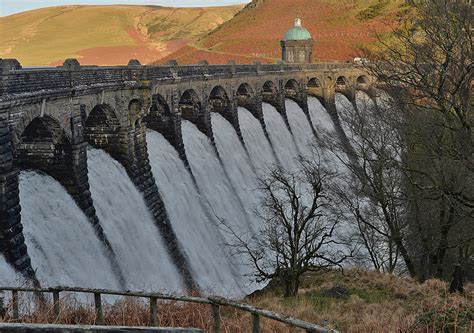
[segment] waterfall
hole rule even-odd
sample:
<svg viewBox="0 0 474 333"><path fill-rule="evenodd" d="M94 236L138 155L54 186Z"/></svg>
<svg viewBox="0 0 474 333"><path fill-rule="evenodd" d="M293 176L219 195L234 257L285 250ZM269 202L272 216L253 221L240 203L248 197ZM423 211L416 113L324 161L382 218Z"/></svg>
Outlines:
<svg viewBox="0 0 474 333"><path fill-rule="evenodd" d="M223 223L235 230L242 232L249 230L250 221L248 219L248 212L244 210L239 197L229 180L220 162L210 141L203 133L199 131L195 125L188 121L184 120L182 126L183 139L188 159L198 187L203 197L203 201L210 214L220 220L214 228L221 229L225 229ZM238 279L245 281L244 275L249 272L249 268L243 265L241 261L234 257L230 259L238 271ZM225 244L233 239L229 233L223 232L224 237L220 240L216 240L221 246L221 251L228 252ZM247 285L245 290L250 290L251 286Z"/></svg>
<svg viewBox="0 0 474 333"><path fill-rule="evenodd" d="M251 235L260 227L251 210L259 203L259 194L256 190L257 175L265 175L268 167L279 163L286 168L293 169L297 155L311 153L308 145L314 142L313 132L305 114L295 102L286 99L287 114L292 133L288 129L282 117L273 106L263 103L263 112L268 134L268 139L259 121L246 109L239 107L238 113L245 149L240 141L232 125L218 113L210 114L216 147L192 122L182 120L182 135L190 170L185 165L172 145L158 132L148 130L146 136L151 167L179 245L188 262L190 270L201 291L231 297L241 297L262 286L251 281L247 275L252 272L252 268L244 264L244 259L232 256L226 243L232 242L233 236L226 232L222 220L237 232ZM61 185L51 177L31 171L20 174L20 190L22 209L22 221L29 252L40 282L45 286L58 285L120 289L119 282L101 244L86 217ZM172 292L183 292L181 275L168 255L162 238L140 192L136 188L123 167L103 150L88 148L88 162L90 189L98 217L122 271L128 288ZM335 131L332 119L316 98L308 98L310 116L317 130ZM18 277L0 256L0 278L10 282ZM346 102L338 95L338 104Z"/></svg>
<svg viewBox="0 0 474 333"><path fill-rule="evenodd" d="M128 288L142 290L165 290L170 292L182 290L182 283L180 275L169 257L162 238L151 215L148 210L143 197L131 181L122 165L102 150L89 148L88 153L88 163L91 192L100 222L121 266Z"/></svg>
<svg viewBox="0 0 474 333"><path fill-rule="evenodd" d="M22 279L19 275L17 275L13 269L6 261L3 255L0 255L0 285L3 286L18 285L19 283ZM2 296L0 293L0 297Z"/></svg>
<svg viewBox="0 0 474 333"><path fill-rule="evenodd" d="M236 271L223 248L224 238L218 228L215 216L208 211L209 206L202 204L206 199L199 194L189 172L180 158L177 152L162 135L154 131L147 131L147 141L151 166L179 243L183 246L183 251L188 259L195 280L203 291L216 294L241 296L244 292L240 289L240 276ZM199 133L193 133L197 130L190 123L187 130L189 136L199 136ZM187 146L187 150L198 149L192 145ZM206 169L207 165L203 163L202 168ZM208 155L213 156L213 150ZM217 178L214 182L222 180ZM214 167L218 168L217 162Z"/></svg>
<svg viewBox="0 0 474 333"><path fill-rule="evenodd" d="M252 164L258 174L264 174L267 168L277 163L272 148L265 135L260 122L246 109L238 106L238 116L242 135Z"/></svg>
<svg viewBox="0 0 474 333"><path fill-rule="evenodd" d="M296 102L286 99L285 103L288 120L295 140L298 148L301 154L307 156L311 156L311 146L315 139L309 122L306 116L303 111Z"/></svg>
<svg viewBox="0 0 474 333"><path fill-rule="evenodd" d="M248 229L253 230L257 223L253 213L255 206L259 199L258 193L256 190L256 175L248 156L233 127L226 119L219 114L213 112L211 115L211 120L216 146L220 156L227 175L243 205L245 210L245 214L241 214L242 218L247 215L250 221Z"/></svg>
<svg viewBox="0 0 474 333"><path fill-rule="evenodd" d="M31 171L21 171L20 176L20 197L22 208L22 222L24 229L24 234L33 266L36 271L37 277L44 286L55 286L60 285L118 289L118 281L104 252L104 248L94 233L93 228L84 214L62 186L50 176Z"/></svg>
<svg viewBox="0 0 474 333"><path fill-rule="evenodd" d="M312 122L317 134L322 131L335 132L334 124L329 114L319 100L315 97L308 96L308 106L309 112Z"/></svg>
<svg viewBox="0 0 474 333"><path fill-rule="evenodd" d="M294 160L299 154L298 150L293 139L292 135L287 128L282 117L274 107L264 102L262 106L266 126L268 131L271 143L283 167L291 170L294 166Z"/></svg>

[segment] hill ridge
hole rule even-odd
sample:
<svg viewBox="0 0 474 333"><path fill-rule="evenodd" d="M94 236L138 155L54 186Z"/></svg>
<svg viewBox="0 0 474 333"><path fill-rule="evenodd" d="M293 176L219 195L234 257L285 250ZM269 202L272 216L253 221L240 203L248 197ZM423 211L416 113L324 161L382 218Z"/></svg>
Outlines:
<svg viewBox="0 0 474 333"><path fill-rule="evenodd" d="M149 63L178 50L234 16L244 5L181 8L150 5L137 5L120 4L116 5L68 5L48 7L0 17L0 58L17 58L24 66L47 65L59 65L67 58L77 58L82 64L109 65L126 64L130 58L137 58L143 63Z"/></svg>

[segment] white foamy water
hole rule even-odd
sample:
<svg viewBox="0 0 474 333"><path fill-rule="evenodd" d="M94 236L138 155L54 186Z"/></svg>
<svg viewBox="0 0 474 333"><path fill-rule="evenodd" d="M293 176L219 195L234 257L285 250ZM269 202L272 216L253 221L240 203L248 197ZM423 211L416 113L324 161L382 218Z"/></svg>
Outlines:
<svg viewBox="0 0 474 333"><path fill-rule="evenodd" d="M228 176L236 192L239 197L250 220L249 231L253 230L257 222L254 216L253 211L259 199L259 194L256 190L256 175L250 163L250 160L232 125L224 118L220 114L212 112L211 119L216 147L219 153Z"/></svg>
<svg viewBox="0 0 474 333"><path fill-rule="evenodd" d="M264 174L266 169L277 163L271 146L265 135L260 122L246 109L238 106L238 114L241 131L251 161L257 173Z"/></svg>
<svg viewBox="0 0 474 333"><path fill-rule="evenodd" d="M30 171L21 171L20 176L20 197L22 209L22 220L26 242L33 267L36 271L37 277L43 286L55 286L59 285L117 289L119 286L109 261L106 257L103 246L96 236L91 225L86 217L63 187L55 180L49 176Z"/></svg>
<svg viewBox="0 0 474 333"><path fill-rule="evenodd" d="M325 131L334 132L335 130L334 124L328 112L321 103L316 97L308 96L308 105L309 113L317 134L321 131Z"/></svg>
<svg viewBox="0 0 474 333"><path fill-rule="evenodd" d="M203 133L199 131L195 125L188 121L183 120L182 129L184 143L188 159L199 189L202 194L206 207L215 218L223 220L225 224L238 231L244 233L249 229L250 222L247 214L240 203L238 195L231 184L217 157L209 139ZM250 268L240 265L236 258L231 258L238 269L239 279L246 280L244 276ZM226 251L225 243L232 240L231 236L224 232L225 239L222 243L222 251ZM255 287L252 285L248 285L246 290L250 291ZM222 228L222 225L216 225L215 228Z"/></svg>
<svg viewBox="0 0 474 333"><path fill-rule="evenodd" d="M3 255L0 254L0 286L17 286L21 285L20 281L22 281L22 278L18 275L15 272L12 266L9 265L6 261ZM0 296L1 298L1 293Z"/></svg>
<svg viewBox="0 0 474 333"><path fill-rule="evenodd" d="M88 158L89 178L93 200L100 221L106 235L114 251L127 283L128 288L138 290L155 290L178 291L182 290L182 283L180 274L168 255L164 242L141 194L131 181L122 165L102 150L90 148L88 152Z"/></svg>
<svg viewBox="0 0 474 333"><path fill-rule="evenodd" d="M226 251L223 247L224 239L217 225L215 217L207 211L197 190L189 172L180 158L177 152L162 135L154 131L147 131L147 139L150 161L155 178L169 215L173 228L187 258L195 281L201 289L212 294L241 296L243 292L240 288L241 278L226 255Z"/></svg>
<svg viewBox="0 0 474 333"><path fill-rule="evenodd" d="M265 122L273 148L274 148L279 160L284 168L291 169L294 167L294 160L298 157L299 153L294 141L292 135L287 128L283 119L283 118L274 107L267 103L262 104Z"/></svg>
<svg viewBox="0 0 474 333"><path fill-rule="evenodd" d="M300 153L306 156L311 156L311 146L314 142L314 136L309 122L306 116L303 111L296 102L286 99L285 103L286 105L286 110L289 123L292 130L293 136L299 149Z"/></svg>

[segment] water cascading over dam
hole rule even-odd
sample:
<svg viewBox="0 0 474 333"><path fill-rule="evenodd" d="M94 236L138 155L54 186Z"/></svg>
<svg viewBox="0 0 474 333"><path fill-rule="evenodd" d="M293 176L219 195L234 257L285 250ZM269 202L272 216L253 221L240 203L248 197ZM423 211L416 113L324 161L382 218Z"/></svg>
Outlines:
<svg viewBox="0 0 474 333"><path fill-rule="evenodd" d="M268 137L264 133L260 123L246 108L238 107L238 113L244 146L229 122L216 112L211 114L214 143L191 122L182 120L182 135L189 167L183 162L176 150L163 135L152 130L147 130L146 137L150 164L171 223L197 286L204 292L229 296L241 296L261 287L248 279L251 268L244 265L241 259L231 256L225 245L231 239L222 222L251 235L258 227L258 222L252 211L260 198L256 188L257 175L264 175L268 167L279 164L288 169L295 168L294 159L300 154L310 154L310 145L315 137L307 116L295 102L286 99L286 110L290 131L281 114L271 104L263 103L263 111ZM31 171L23 171L20 180L26 241L40 281L45 286L64 284L78 286L176 291L183 291L183 283L178 270L167 253L158 229L154 223L142 196L128 176L123 166L102 150L88 147L88 166L92 197L105 234L109 241L119 266L114 269L114 262L108 259L105 251L83 213L58 182L46 175ZM330 116L317 99L310 97L308 101L309 115L316 129L335 130ZM8 267L0 263L0 274L11 279L16 276ZM32 217L42 215L44 225L35 224ZM37 202L49 202L46 206ZM121 278L126 282L121 286Z"/></svg>

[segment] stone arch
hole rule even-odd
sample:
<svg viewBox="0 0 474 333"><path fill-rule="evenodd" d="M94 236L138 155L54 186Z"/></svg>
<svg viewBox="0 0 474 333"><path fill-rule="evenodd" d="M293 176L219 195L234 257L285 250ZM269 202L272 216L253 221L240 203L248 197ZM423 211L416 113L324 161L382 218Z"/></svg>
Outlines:
<svg viewBox="0 0 474 333"><path fill-rule="evenodd" d="M238 98L240 97L249 98L253 97L255 95L254 91L250 85L251 84L246 83L242 83L238 88L236 94Z"/></svg>
<svg viewBox="0 0 474 333"><path fill-rule="evenodd" d="M264 83L262 87L262 101L270 104L274 106L278 105L280 101L278 87L273 81L269 80L265 82Z"/></svg>
<svg viewBox="0 0 474 333"><path fill-rule="evenodd" d="M236 93L236 97L237 105L241 107L245 108L250 111L250 112L256 119L261 120L263 116L262 109L261 100L258 98L253 89L248 83L242 83L238 88Z"/></svg>
<svg viewBox="0 0 474 333"><path fill-rule="evenodd" d="M85 122L84 134L85 140L95 147L107 150L108 146L115 143L116 136L120 128L120 123L114 109L109 104L101 104L94 107L89 114Z"/></svg>
<svg viewBox="0 0 474 333"><path fill-rule="evenodd" d="M99 128L108 127L119 127L120 123L114 109L110 105L106 104L101 104L95 106L88 115L85 124L86 128L89 127L101 127Z"/></svg>
<svg viewBox="0 0 474 333"><path fill-rule="evenodd" d="M307 101L304 97L301 90L300 85L295 79L289 79L286 83L284 87L284 97L288 99L290 99L297 103L303 110L307 110Z"/></svg>
<svg viewBox="0 0 474 333"><path fill-rule="evenodd" d="M318 78L314 77L308 80L307 85L307 94L311 96L315 97L323 103L324 103L324 96L323 87L321 82Z"/></svg>
<svg viewBox="0 0 474 333"><path fill-rule="evenodd" d="M367 76L365 75L362 75L358 76L356 80L357 84L369 84L369 80Z"/></svg>
<svg viewBox="0 0 474 333"><path fill-rule="evenodd" d="M15 153L15 164L21 168L34 169L41 170L55 179L62 185L84 212L93 226L100 240L110 249L110 247L97 218L89 189L86 148L82 143L77 141L71 142L68 138L58 122L50 117L45 116L34 118L21 134L20 142ZM80 115L76 121L80 124ZM73 124L74 118L71 118L71 127Z"/></svg>
<svg viewBox="0 0 474 333"><path fill-rule="evenodd" d="M15 163L20 167L32 169L37 169L45 172L57 179L56 171L64 167L59 166L68 162L65 161L72 158L72 146L65 132L61 127L58 121L49 116L40 116L33 119L22 131L19 138L19 143L15 151Z"/></svg>
<svg viewBox="0 0 474 333"><path fill-rule="evenodd" d="M335 83L336 84L335 89L335 93L340 93L347 97L349 101L354 102L354 97L355 99L354 92L350 84L350 82L347 77L343 76L338 76Z"/></svg>
<svg viewBox="0 0 474 333"><path fill-rule="evenodd" d="M262 92L265 96L267 94L273 95L278 93L278 88L276 84L273 81L269 80L265 82L262 87Z"/></svg>
<svg viewBox="0 0 474 333"><path fill-rule="evenodd" d="M212 90L209 96L209 101L210 111L218 113L225 117L227 119L230 112L230 107L231 107L229 98L225 90L222 86L215 86Z"/></svg>
<svg viewBox="0 0 474 333"><path fill-rule="evenodd" d="M370 82L369 78L365 75L361 75L356 78L356 88L360 90L366 90L369 88Z"/></svg>
<svg viewBox="0 0 474 333"><path fill-rule="evenodd" d="M192 89L187 89L181 96L179 102L179 109L181 113L183 119L190 121L196 124L199 117L202 112L202 104L200 99L197 93Z"/></svg>
<svg viewBox="0 0 474 333"><path fill-rule="evenodd" d="M202 102L199 97L197 93L192 89L188 89L181 95L178 106L181 114L182 118L191 122L195 124L199 130L209 137L212 137L212 132L210 122L210 114L203 107Z"/></svg>
<svg viewBox="0 0 474 333"><path fill-rule="evenodd" d="M289 79L286 83L284 87L285 93L285 97L288 98L292 98L296 97L299 93L301 89L299 83L294 79Z"/></svg>
<svg viewBox="0 0 474 333"><path fill-rule="evenodd" d="M151 129L158 132L163 135L178 152L185 163L188 165L187 159L184 151L181 130L181 113L172 113L169 105L163 96L159 94L155 94L152 98L152 103L150 109L143 120L147 128Z"/></svg>
<svg viewBox="0 0 474 333"><path fill-rule="evenodd" d="M144 123L148 128L156 130L160 132L159 128L161 128L162 123L165 122L164 117L168 117L171 115L170 108L164 97L158 94L154 94L152 98L152 103L150 108L146 114L143 118Z"/></svg>
<svg viewBox="0 0 474 333"><path fill-rule="evenodd" d="M336 80L336 89L345 90L349 88L349 80L344 76L338 76Z"/></svg>
<svg viewBox="0 0 474 333"><path fill-rule="evenodd" d="M218 85L213 88L209 96L209 108L210 112L214 112L219 114L227 120L234 128L241 142L243 143L243 139L241 135L237 109L234 103L230 100L228 95L224 88Z"/></svg>
<svg viewBox="0 0 474 333"><path fill-rule="evenodd" d="M322 88L322 85L318 78L314 77L308 80L307 87L310 88Z"/></svg>

